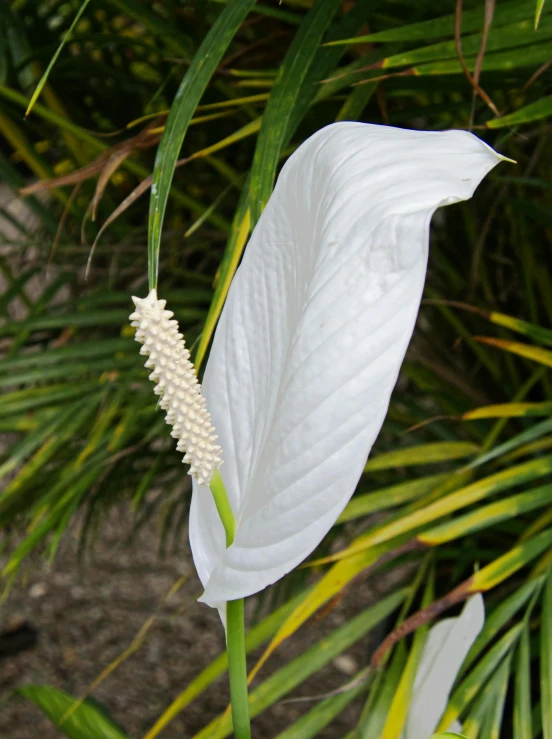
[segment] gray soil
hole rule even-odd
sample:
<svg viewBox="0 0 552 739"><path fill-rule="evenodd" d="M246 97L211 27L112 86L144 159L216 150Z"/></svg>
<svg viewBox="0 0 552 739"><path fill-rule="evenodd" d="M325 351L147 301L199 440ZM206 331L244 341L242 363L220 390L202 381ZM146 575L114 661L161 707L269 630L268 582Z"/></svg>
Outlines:
<svg viewBox="0 0 552 739"><path fill-rule="evenodd" d="M202 590L185 543L180 554L159 558L157 525L154 520L124 547L120 543L129 528L129 517L124 507L111 512L84 566L78 567L76 555L78 542L77 532L66 536L51 567L40 559L13 587L0 606L0 631L4 631L26 621L38 631L37 646L0 661L0 738L5 739L56 739L63 735L30 702L12 693L22 683L49 684L78 697L108 664L127 648L150 615L158 615L144 644L91 692L132 739L141 739L162 712L195 676L224 648L223 632L217 612L195 601ZM376 575L365 581L355 582L346 594L324 617L311 620L269 660L255 684L378 599L390 585L389 574L380 583ZM382 633L369 635L286 697L320 696L344 685L357 670L364 666ZM184 739L191 737L226 707L228 700L227 678L224 674L161 733L162 739ZM254 739L272 739L316 703L280 701L253 720ZM340 739L353 727L362 705L362 698L348 707L319 737L329 739ZM170 588L184 574L189 578L168 603L163 602Z"/></svg>

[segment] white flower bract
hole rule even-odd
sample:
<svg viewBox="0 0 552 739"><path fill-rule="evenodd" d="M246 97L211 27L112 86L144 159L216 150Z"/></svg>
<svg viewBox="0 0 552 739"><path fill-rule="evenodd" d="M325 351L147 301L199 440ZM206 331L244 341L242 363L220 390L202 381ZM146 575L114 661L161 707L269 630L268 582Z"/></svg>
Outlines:
<svg viewBox="0 0 552 739"><path fill-rule="evenodd" d="M189 474L201 485L208 485L215 469L222 464L222 449L215 443L217 438L197 377L182 335L172 312L165 309L166 301L157 299L156 291L152 289L145 299L132 297L136 310L130 315L131 325L136 328L135 340L143 345L139 353L149 356L144 367L154 369L148 378L157 383L153 392L160 396L159 406L168 412L164 420L172 427L171 435L178 440L177 450L185 453L183 462L190 464Z"/></svg>
<svg viewBox="0 0 552 739"><path fill-rule="evenodd" d="M295 151L282 168L275 189L252 234L222 311L203 379L203 391L226 458L221 475L236 522L234 541L229 548L214 500L195 481L190 514L190 538L195 565L206 591L200 600L214 606L258 592L291 571L312 552L333 525L354 492L380 428L414 327L425 281L431 216L438 207L470 198L480 181L502 158L476 136L464 131L426 132L341 121L318 131Z"/></svg>
<svg viewBox="0 0 552 739"><path fill-rule="evenodd" d="M442 620L430 629L416 673L409 710L401 739L427 739L437 730L439 721L448 702L451 690L468 652L483 628L485 617L484 601L481 594L476 594L467 602L459 616ZM461 732L461 725L456 721L445 729L451 732Z"/></svg>

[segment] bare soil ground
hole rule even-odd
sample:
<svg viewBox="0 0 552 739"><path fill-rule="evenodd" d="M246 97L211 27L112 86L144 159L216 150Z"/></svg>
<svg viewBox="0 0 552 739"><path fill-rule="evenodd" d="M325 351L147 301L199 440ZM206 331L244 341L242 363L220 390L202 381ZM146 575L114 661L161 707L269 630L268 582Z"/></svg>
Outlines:
<svg viewBox="0 0 552 739"><path fill-rule="evenodd" d="M0 661L0 738L5 739L58 739L60 732L30 703L12 692L24 683L50 684L78 697L111 661L127 648L146 620L157 610L158 616L145 644L91 693L133 739L140 739L177 694L224 648L223 632L217 613L195 600L202 591L186 544L180 554L159 559L157 526L154 520L127 546L119 544L129 528L129 517L124 507L113 511L103 526L92 556L82 568L77 565L77 534L67 536L52 566L37 558L34 568L13 587L0 606L0 632L20 622L28 622L39 632L36 647ZM379 598L390 585L388 574L384 585L371 579L354 584L346 596L323 618L309 622L267 664L260 675L262 679ZM192 736L225 708L228 702L227 675L222 676L163 731L162 739L185 739ZM303 684L292 696L318 696L337 688L366 663L379 635L370 635ZM315 704L311 702L279 703L260 715L253 723L254 739L272 739ZM353 727L363 701L354 703L319 736L324 739L340 739ZM162 603L170 588L184 573L190 576L169 603Z"/></svg>

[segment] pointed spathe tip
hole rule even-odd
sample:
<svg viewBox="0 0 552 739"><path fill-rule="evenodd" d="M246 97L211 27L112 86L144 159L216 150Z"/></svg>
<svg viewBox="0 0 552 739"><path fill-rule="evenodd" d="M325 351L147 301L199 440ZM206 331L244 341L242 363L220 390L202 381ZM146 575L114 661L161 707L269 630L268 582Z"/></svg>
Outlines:
<svg viewBox="0 0 552 739"><path fill-rule="evenodd" d="M518 163L517 161L507 157L497 152L497 155L500 161L503 161L508 162L513 164L517 164Z"/></svg>

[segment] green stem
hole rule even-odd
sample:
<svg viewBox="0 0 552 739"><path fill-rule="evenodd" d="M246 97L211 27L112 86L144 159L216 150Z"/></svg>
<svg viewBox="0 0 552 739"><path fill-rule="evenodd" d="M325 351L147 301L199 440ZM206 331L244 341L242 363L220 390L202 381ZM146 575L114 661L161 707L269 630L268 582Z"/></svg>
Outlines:
<svg viewBox="0 0 552 739"><path fill-rule="evenodd" d="M225 487L220 474L218 470L215 470L210 483L210 486L217 509L225 530L226 538L226 547L228 548L233 542L235 531L235 519L228 498Z"/></svg>
<svg viewBox="0 0 552 739"><path fill-rule="evenodd" d="M249 714L247 676L245 644L244 619L244 599L227 601L227 647L229 670L230 689L234 735L238 739L251 739Z"/></svg>
<svg viewBox="0 0 552 739"><path fill-rule="evenodd" d="M244 599L227 601L227 646L232 716L235 739L251 739L249 714L244 621ZM225 487L219 471L215 470L210 485L214 500L225 531L227 548L233 543L235 532L235 520Z"/></svg>

